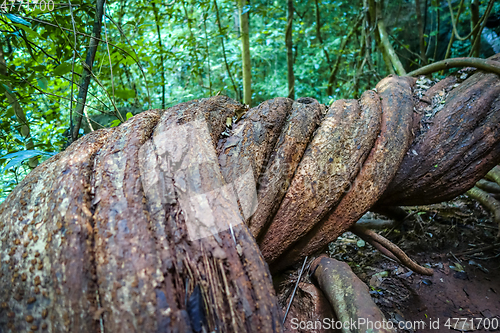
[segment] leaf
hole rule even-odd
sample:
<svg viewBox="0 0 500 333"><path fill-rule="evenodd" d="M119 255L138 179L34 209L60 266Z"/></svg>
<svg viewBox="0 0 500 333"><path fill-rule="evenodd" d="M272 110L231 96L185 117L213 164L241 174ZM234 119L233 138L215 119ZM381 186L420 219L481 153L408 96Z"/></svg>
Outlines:
<svg viewBox="0 0 500 333"><path fill-rule="evenodd" d="M71 71L72 65L68 63L62 63L53 70L53 75L56 76L61 76Z"/></svg>
<svg viewBox="0 0 500 333"><path fill-rule="evenodd" d="M135 91L130 89L116 89L115 92L115 96L119 98L125 99L134 98L135 96Z"/></svg>
<svg viewBox="0 0 500 333"><path fill-rule="evenodd" d="M128 120L133 117L133 114L130 112L129 111L126 115L126 120Z"/></svg>
<svg viewBox="0 0 500 333"><path fill-rule="evenodd" d="M120 125L121 121L118 119L114 120L113 120L110 125L110 127L115 127Z"/></svg>
<svg viewBox="0 0 500 333"><path fill-rule="evenodd" d="M4 90L5 91L12 95L14 95L14 91L13 91L9 88L10 87L2 83L1 85L0 83L0 86L2 86Z"/></svg>
<svg viewBox="0 0 500 333"><path fill-rule="evenodd" d="M250 5L245 5L242 10L242 15L243 15L250 11L251 7Z"/></svg>
<svg viewBox="0 0 500 333"><path fill-rule="evenodd" d="M35 31L28 27L21 24L13 24L13 26L17 27L25 31L27 34L36 39L37 38L44 40L46 39L44 38Z"/></svg>
<svg viewBox="0 0 500 333"><path fill-rule="evenodd" d="M11 158L11 159L7 164L0 172L2 174L8 169L12 167L15 167L21 165L24 160L37 156L44 155L51 156L57 154L53 152L47 152L35 150L22 150L24 151L20 151L8 154L1 157L0 158L1 159L7 159Z"/></svg>
<svg viewBox="0 0 500 333"><path fill-rule="evenodd" d="M48 85L48 80L44 77L40 78L37 78L37 80L38 84L41 89L46 90Z"/></svg>
<svg viewBox="0 0 500 333"><path fill-rule="evenodd" d="M32 26L30 25L32 24L27 21L16 15L8 13L4 14L2 15L4 15L8 18L14 23L22 24L23 25L28 26Z"/></svg>

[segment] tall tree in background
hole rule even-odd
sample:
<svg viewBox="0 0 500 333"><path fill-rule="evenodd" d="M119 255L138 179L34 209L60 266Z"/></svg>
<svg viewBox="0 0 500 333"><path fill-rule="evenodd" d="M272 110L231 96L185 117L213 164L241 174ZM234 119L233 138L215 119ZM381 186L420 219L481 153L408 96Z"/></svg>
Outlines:
<svg viewBox="0 0 500 333"><path fill-rule="evenodd" d="M385 25L383 14L383 0L376 1L374 0L369 0L369 7L370 21L371 25L376 25L374 35L379 48L381 51L385 62L390 73L394 73L394 69L397 75L404 76L406 72L394 49L389 40L387 31Z"/></svg>
<svg viewBox="0 0 500 333"><path fill-rule="evenodd" d="M424 27L425 23L422 17L421 10L421 8L419 0L415 0L415 5L417 18L419 33L420 56L424 65L427 64L426 53L426 49L424 33Z"/></svg>
<svg viewBox="0 0 500 333"><path fill-rule="evenodd" d="M471 0L470 8L471 14L471 30L472 32L479 22L479 0ZM473 44L473 47L471 52L474 57L479 57L480 45L480 41L481 37L479 33L475 35L473 34L471 43ZM476 41L477 38L477 43Z"/></svg>
<svg viewBox="0 0 500 333"><path fill-rule="evenodd" d="M241 43L242 61L243 65L242 67L243 89L243 102L247 105L251 106L251 98L252 94L251 89L251 65L249 35L249 15L248 0L237 0L238 4L240 24Z"/></svg>
<svg viewBox="0 0 500 333"><path fill-rule="evenodd" d="M86 103L88 89L90 82L93 64L101 35L101 31L105 0L97 0L94 24L92 35L86 57L80 82L79 92L77 98L77 105L75 111L75 121L73 125L71 136L72 141L77 141L84 112L85 103Z"/></svg>
<svg viewBox="0 0 500 333"><path fill-rule="evenodd" d="M160 50L161 73L162 81L162 94L161 98L162 102L162 109L166 108L165 100L166 96L165 91L165 86L166 82L165 77L164 56L164 52L162 43L161 34L160 19L158 13L158 9L157 9L154 1L151 2L151 3L154 14L157 32L158 38L158 46Z"/></svg>
<svg viewBox="0 0 500 333"><path fill-rule="evenodd" d="M288 97L295 100L295 78L293 68L294 61L293 52L293 41L292 36L294 7L293 0L288 0L287 24L286 29L285 41L287 53L287 67L288 89Z"/></svg>

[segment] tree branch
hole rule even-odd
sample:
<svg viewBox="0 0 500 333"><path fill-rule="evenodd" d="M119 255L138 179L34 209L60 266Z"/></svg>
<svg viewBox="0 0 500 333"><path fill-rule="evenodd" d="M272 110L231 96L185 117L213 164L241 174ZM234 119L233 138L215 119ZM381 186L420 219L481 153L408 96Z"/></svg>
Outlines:
<svg viewBox="0 0 500 333"><path fill-rule="evenodd" d="M80 83L80 87L77 99L77 104L75 112L76 116L74 127L72 129L72 134L71 138L75 142L78 138L79 130L81 126L83 112L87 96L88 87L90 83L91 76L91 72L96 53L99 40L91 37L89 47L87 54L85 64L88 66L83 66L83 71ZM93 31L92 35L95 37L100 38L102 23L104 4L105 0L97 0L96 9Z"/></svg>
<svg viewBox="0 0 500 333"><path fill-rule="evenodd" d="M446 69L460 67L474 67L478 69L494 73L500 75L500 62L495 61L487 59L461 57L463 58L458 58L448 59L436 62L413 71L404 76L413 76L424 75Z"/></svg>

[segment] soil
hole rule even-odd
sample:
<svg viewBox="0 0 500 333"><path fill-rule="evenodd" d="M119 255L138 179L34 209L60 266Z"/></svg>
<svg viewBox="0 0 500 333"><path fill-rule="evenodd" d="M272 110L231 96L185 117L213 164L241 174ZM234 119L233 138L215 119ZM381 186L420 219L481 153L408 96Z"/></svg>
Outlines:
<svg viewBox="0 0 500 333"><path fill-rule="evenodd" d="M333 258L347 262L358 276L370 287L372 298L384 313L387 319L392 321L395 326L408 327L397 332L500 332L500 245L500 241L496 236L498 227L493 224L489 213L474 201L462 196L450 202L427 206L411 207L404 207L410 215L400 226L379 232L404 250L410 257L422 265L434 268L434 276L423 276L413 272L389 258L385 257L351 233L347 232L330 245L329 253ZM364 218L388 219L380 215L369 213ZM491 248L480 251L487 246Z"/></svg>

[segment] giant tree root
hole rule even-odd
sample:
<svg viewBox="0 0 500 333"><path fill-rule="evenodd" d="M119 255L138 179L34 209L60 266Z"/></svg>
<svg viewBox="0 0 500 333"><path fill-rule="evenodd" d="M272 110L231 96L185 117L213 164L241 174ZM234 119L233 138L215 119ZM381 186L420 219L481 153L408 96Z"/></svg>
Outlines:
<svg viewBox="0 0 500 333"><path fill-rule="evenodd" d="M368 292L368 287L355 275L347 264L325 256L319 256L311 265L311 269L314 278L326 296L331 305L334 310L337 320L335 328L340 328L343 333L372 332L383 333L396 332L393 329L393 323L386 320L383 314L373 301Z"/></svg>
<svg viewBox="0 0 500 333"><path fill-rule="evenodd" d="M116 128L96 131L75 142L66 150L48 160L29 174L0 207L0 331L25 332L40 328L55 332L101 332L101 323L105 332L200 332L202 326L206 331L239 332L281 332L281 318L268 269L253 238L244 222L218 167L213 141L224 130L226 116L230 116L240 105L223 96L181 104L166 112L146 111Z"/></svg>
<svg viewBox="0 0 500 333"><path fill-rule="evenodd" d="M85 136L32 171L0 206L0 326L15 332L49 328L53 331L96 332L103 329L110 332L151 331L216 331L228 332L239 331L274 332L283 329L266 261L272 271L280 271L319 251L349 228L371 207L432 203L449 199L468 190L500 161L500 81L498 75L476 72L464 81L453 76L418 94L414 78L390 76L379 82L375 90L365 92L359 100L337 100L328 110L312 98L289 99L276 98L248 111L232 128L226 128L226 119L243 110L243 105L222 96L182 103L166 110L150 110L133 117L117 128L97 131ZM422 128L421 113L436 113L429 128ZM443 103L434 101L441 91L445 91Z"/></svg>

